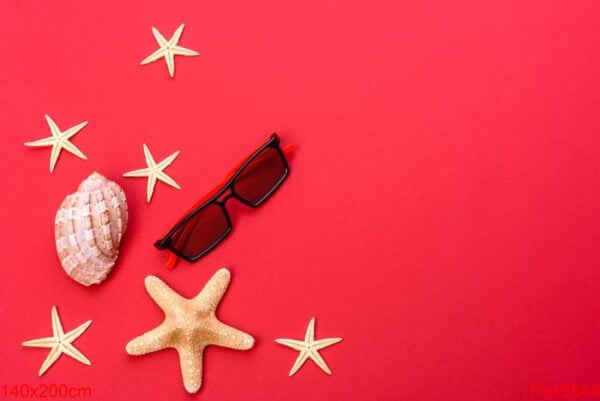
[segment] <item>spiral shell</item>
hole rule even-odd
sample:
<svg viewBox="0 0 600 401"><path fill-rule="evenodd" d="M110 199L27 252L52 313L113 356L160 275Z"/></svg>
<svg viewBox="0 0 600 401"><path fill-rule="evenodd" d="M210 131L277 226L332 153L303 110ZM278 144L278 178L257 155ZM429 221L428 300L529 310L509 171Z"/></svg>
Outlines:
<svg viewBox="0 0 600 401"><path fill-rule="evenodd" d="M80 184L77 192L67 196L58 210L55 221L55 235L57 252L62 266L68 275L77 282L86 286L102 282L113 267L118 256L120 243L127 227L128 216L126 199L123 189L117 184L95 172Z"/></svg>

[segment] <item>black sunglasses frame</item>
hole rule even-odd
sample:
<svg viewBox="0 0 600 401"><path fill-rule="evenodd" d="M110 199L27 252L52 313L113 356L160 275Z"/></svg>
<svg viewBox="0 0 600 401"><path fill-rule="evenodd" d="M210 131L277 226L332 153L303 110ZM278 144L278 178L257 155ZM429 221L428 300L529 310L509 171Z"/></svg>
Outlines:
<svg viewBox="0 0 600 401"><path fill-rule="evenodd" d="M274 132L266 143L262 145L246 159L243 163L217 193L190 212L186 217L181 220L161 239L154 243L155 248L159 250L169 250L179 257L189 262L195 262L213 249L225 239L231 232L233 228L230 216L226 207L226 202L233 197L248 207L256 208L262 205L266 200L270 198L286 179L289 175L289 165L283 151L280 146L280 137ZM177 250L173 244L172 237L176 232L207 206L212 204L221 208L227 223L227 228L225 232L208 247L196 255L190 257ZM273 186L262 198L253 203L248 201L235 192L234 184L236 180L246 167L260 155L266 148L272 148L276 150L284 166L284 171L281 178ZM231 191L222 200L218 200L226 191Z"/></svg>

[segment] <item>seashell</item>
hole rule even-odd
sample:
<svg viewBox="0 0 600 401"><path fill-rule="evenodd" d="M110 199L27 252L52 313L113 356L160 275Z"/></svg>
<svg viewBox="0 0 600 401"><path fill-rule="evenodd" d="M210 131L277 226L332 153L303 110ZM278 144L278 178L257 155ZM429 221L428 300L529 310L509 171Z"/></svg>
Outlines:
<svg viewBox="0 0 600 401"><path fill-rule="evenodd" d="M123 189L116 183L108 180L99 173L95 172L80 184L77 192L67 196L58 210L55 220L55 235L57 252L62 266L68 275L77 282L86 286L98 284L104 280L112 269L118 257L120 243L127 227L128 214L126 199Z"/></svg>

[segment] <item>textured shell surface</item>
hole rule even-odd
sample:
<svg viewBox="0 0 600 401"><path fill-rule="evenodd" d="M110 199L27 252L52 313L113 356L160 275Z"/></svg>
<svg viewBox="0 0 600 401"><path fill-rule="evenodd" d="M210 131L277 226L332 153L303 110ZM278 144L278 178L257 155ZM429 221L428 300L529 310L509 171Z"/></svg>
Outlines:
<svg viewBox="0 0 600 401"><path fill-rule="evenodd" d="M68 275L76 281L86 286L102 282L115 265L119 252L120 243L127 227L128 214L125 194L122 187L95 172L82 182L76 192L66 197L57 211L55 222L55 235L57 252L62 266Z"/></svg>

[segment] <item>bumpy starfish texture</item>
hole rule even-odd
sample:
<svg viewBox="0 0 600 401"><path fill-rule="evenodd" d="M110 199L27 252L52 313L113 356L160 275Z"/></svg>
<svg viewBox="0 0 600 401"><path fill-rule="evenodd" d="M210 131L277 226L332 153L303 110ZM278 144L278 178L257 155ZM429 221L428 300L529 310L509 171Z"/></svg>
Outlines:
<svg viewBox="0 0 600 401"><path fill-rule="evenodd" d="M297 372L307 359L311 359L325 372L330 375L333 374L321 356L318 351L321 349L325 348L342 341L342 338L330 338L318 340L314 340L314 332L315 318L313 317L310 321L306 332L304 341L289 339L276 339L275 341L280 344L284 345L300 352L300 353L288 375L291 376Z"/></svg>
<svg viewBox="0 0 600 401"><path fill-rule="evenodd" d="M178 150L163 160L159 163L156 163L149 149L146 144L143 144L144 153L147 166L146 168L135 170L123 174L124 177L148 177L147 188L147 202L149 203L152 197L157 179L177 189L182 189L171 177L169 177L163 170L170 165L179 154Z"/></svg>
<svg viewBox="0 0 600 401"><path fill-rule="evenodd" d="M160 48L144 59L141 63L142 65L150 63L164 57L167 65L170 76L173 77L175 68L174 56L178 55L187 56L196 56L200 54L193 50L182 47L178 45L184 26L182 23L176 30L171 39L167 41L156 28L152 27L152 32Z"/></svg>
<svg viewBox="0 0 600 401"><path fill-rule="evenodd" d="M36 339L23 342L22 345L26 347L35 347L50 348L51 350L41 367L39 371L39 376L43 375L59 358L63 353L86 365L91 365L91 362L77 349L71 343L82 335L92 322L90 319L76 328L65 334L63 330L61 322L57 312L56 306L53 306L51 316L53 335L50 337Z"/></svg>
<svg viewBox="0 0 600 401"><path fill-rule="evenodd" d="M47 146L52 146L52 149L50 161L50 172L53 172L62 149L64 149L77 156L83 159L87 159L87 157L74 145L68 140L89 123L83 122L62 132L60 130L55 122L47 115L44 116L49 126L52 136L35 141L25 143L26 146L38 147Z"/></svg>
<svg viewBox="0 0 600 401"><path fill-rule="evenodd" d="M217 345L223 347L240 350L246 350L252 348L255 340L250 335L220 322L215 315L216 309L227 289L230 279L230 273L227 269L223 268L217 271L197 296L191 299L184 298L175 292L156 276L146 276L145 285L148 293L165 313L165 319L162 324L150 331L130 341L125 348L130 355L140 355L168 348L174 348L178 351L182 376L185 389L190 393L195 393L200 389L202 380L202 355L205 348L209 345Z"/></svg>

